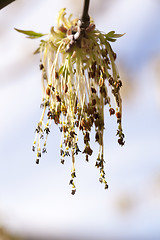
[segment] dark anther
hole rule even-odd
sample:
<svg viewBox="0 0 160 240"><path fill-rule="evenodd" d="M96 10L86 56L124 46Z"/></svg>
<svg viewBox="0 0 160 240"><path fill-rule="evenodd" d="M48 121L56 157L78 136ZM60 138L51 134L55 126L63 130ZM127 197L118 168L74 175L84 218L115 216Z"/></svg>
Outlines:
<svg viewBox="0 0 160 240"><path fill-rule="evenodd" d="M91 91L92 93L96 93L96 89L92 87L91 86Z"/></svg>
<svg viewBox="0 0 160 240"><path fill-rule="evenodd" d="M47 153L47 152L46 148L43 148L42 151L42 153Z"/></svg>
<svg viewBox="0 0 160 240"><path fill-rule="evenodd" d="M99 119L100 118L99 113L94 113L93 117L96 119Z"/></svg>
<svg viewBox="0 0 160 240"><path fill-rule="evenodd" d="M68 127L63 125L63 129L62 127L63 132L66 132L68 128Z"/></svg>
<svg viewBox="0 0 160 240"><path fill-rule="evenodd" d="M104 129L104 122L102 118L98 119L96 119L95 124L95 126L99 128L100 130L103 129Z"/></svg>
<svg viewBox="0 0 160 240"><path fill-rule="evenodd" d="M101 178L99 178L99 182L102 183L103 181L103 179Z"/></svg>
<svg viewBox="0 0 160 240"><path fill-rule="evenodd" d="M115 114L115 110L112 108L109 109L110 116Z"/></svg>
<svg viewBox="0 0 160 240"><path fill-rule="evenodd" d="M76 99L75 103L75 107L77 107L78 103L78 99Z"/></svg>
<svg viewBox="0 0 160 240"><path fill-rule="evenodd" d="M44 67L44 66L45 65L41 64L39 66L41 71Z"/></svg>
<svg viewBox="0 0 160 240"><path fill-rule="evenodd" d="M86 108L87 115L89 115L93 114L93 107L89 105L88 106L87 110Z"/></svg>
<svg viewBox="0 0 160 240"><path fill-rule="evenodd" d="M116 116L119 120L121 117L121 113L120 112L116 112Z"/></svg>
<svg viewBox="0 0 160 240"><path fill-rule="evenodd" d="M124 138L119 138L118 141L118 142L122 147L125 143L126 142L122 139Z"/></svg>
<svg viewBox="0 0 160 240"><path fill-rule="evenodd" d="M78 148L76 149L74 154L78 155L79 151L80 152L82 151Z"/></svg>
<svg viewBox="0 0 160 240"><path fill-rule="evenodd" d="M73 189L71 192L72 195L74 195L76 191L76 189Z"/></svg>
<svg viewBox="0 0 160 240"><path fill-rule="evenodd" d="M59 75L58 72L55 72L55 78L58 79L59 79Z"/></svg>
<svg viewBox="0 0 160 240"><path fill-rule="evenodd" d="M71 173L71 177L74 178L76 177L75 171Z"/></svg>
<svg viewBox="0 0 160 240"><path fill-rule="evenodd" d="M48 118L51 118L52 114L51 110L50 112L49 110L47 114Z"/></svg>
<svg viewBox="0 0 160 240"><path fill-rule="evenodd" d="M105 189L108 189L108 184L106 182L105 187Z"/></svg>
<svg viewBox="0 0 160 240"><path fill-rule="evenodd" d="M61 102L61 99L59 95L57 95L56 98L57 102Z"/></svg>
<svg viewBox="0 0 160 240"><path fill-rule="evenodd" d="M41 152L38 152L37 155L38 158L41 157Z"/></svg>
<svg viewBox="0 0 160 240"><path fill-rule="evenodd" d="M83 152L83 153L87 154L91 156L93 151L90 147L91 146L86 146Z"/></svg>
<svg viewBox="0 0 160 240"><path fill-rule="evenodd" d="M64 159L61 159L61 164L64 164L65 160L64 162Z"/></svg>
<svg viewBox="0 0 160 240"><path fill-rule="evenodd" d="M36 164L39 164L39 159L36 159Z"/></svg>
<svg viewBox="0 0 160 240"><path fill-rule="evenodd" d="M47 133L45 134L49 134L50 130L49 127L47 127L43 130Z"/></svg>
<svg viewBox="0 0 160 240"><path fill-rule="evenodd" d="M73 179L71 179L69 183L71 185L73 185Z"/></svg>
<svg viewBox="0 0 160 240"><path fill-rule="evenodd" d="M41 126L37 126L36 130L35 130L38 134L42 129L39 127Z"/></svg>
<svg viewBox="0 0 160 240"><path fill-rule="evenodd" d="M66 151L64 155L64 157L69 156L70 156L70 155L69 151Z"/></svg>
<svg viewBox="0 0 160 240"><path fill-rule="evenodd" d="M32 151L35 151L35 146L32 146Z"/></svg>
<svg viewBox="0 0 160 240"><path fill-rule="evenodd" d="M44 106L47 106L45 107L49 106L49 101L46 101L44 104Z"/></svg>
<svg viewBox="0 0 160 240"><path fill-rule="evenodd" d="M61 156L65 153L64 152L61 148L60 150L60 154Z"/></svg>
<svg viewBox="0 0 160 240"><path fill-rule="evenodd" d="M84 139L84 143L87 144L88 142L89 140L90 142L90 137L88 132L85 132Z"/></svg>
<svg viewBox="0 0 160 240"><path fill-rule="evenodd" d="M44 103L41 103L40 106L40 108L44 108Z"/></svg>
<svg viewBox="0 0 160 240"><path fill-rule="evenodd" d="M94 73L96 70L96 61L92 64L91 68Z"/></svg>
<svg viewBox="0 0 160 240"><path fill-rule="evenodd" d="M49 97L51 92L50 90L50 87L47 87L46 89L46 93Z"/></svg>
<svg viewBox="0 0 160 240"><path fill-rule="evenodd" d="M64 92L67 93L68 89L67 83L66 85L65 83Z"/></svg>
<svg viewBox="0 0 160 240"><path fill-rule="evenodd" d="M91 106L93 107L88 108L88 113L89 115L93 115L96 111L96 107L95 106ZM90 118L92 118L91 116ZM93 123L93 122L92 121L92 123Z"/></svg>
<svg viewBox="0 0 160 240"><path fill-rule="evenodd" d="M88 72L88 77L91 78L92 78L92 72Z"/></svg>
<svg viewBox="0 0 160 240"><path fill-rule="evenodd" d="M82 130L83 132L83 127L80 123L79 130Z"/></svg>
<svg viewBox="0 0 160 240"><path fill-rule="evenodd" d="M117 119L117 124L121 124L121 119L119 119L121 118Z"/></svg>
<svg viewBox="0 0 160 240"><path fill-rule="evenodd" d="M96 161L95 167L99 168L99 163Z"/></svg>
<svg viewBox="0 0 160 240"><path fill-rule="evenodd" d="M73 147L74 150L75 148L74 156L76 154L77 156L80 151L81 153L81 151L78 146L76 142L74 149Z"/></svg>
<svg viewBox="0 0 160 240"><path fill-rule="evenodd" d="M95 137L95 141L98 142L99 140L99 134L100 133L96 132Z"/></svg>
<svg viewBox="0 0 160 240"><path fill-rule="evenodd" d="M92 104L93 106L96 105L96 99L92 99Z"/></svg>
<svg viewBox="0 0 160 240"><path fill-rule="evenodd" d="M110 63L110 61L108 57L105 59L104 58L105 63L109 65Z"/></svg>
<svg viewBox="0 0 160 240"><path fill-rule="evenodd" d="M110 103L110 98L109 97L107 98L106 96L104 103L106 105Z"/></svg>
<svg viewBox="0 0 160 240"><path fill-rule="evenodd" d="M111 76L108 80L109 84L112 85L114 84L114 81L112 77Z"/></svg>
<svg viewBox="0 0 160 240"><path fill-rule="evenodd" d="M40 136L40 139L44 139L44 135L42 133Z"/></svg>
<svg viewBox="0 0 160 240"><path fill-rule="evenodd" d="M86 125L86 121L83 117L80 124L80 126L85 127Z"/></svg>
<svg viewBox="0 0 160 240"><path fill-rule="evenodd" d="M47 80L47 76L46 72L43 71L43 77L46 81Z"/></svg>
<svg viewBox="0 0 160 240"><path fill-rule="evenodd" d="M76 127L79 127L79 121L76 121L75 124Z"/></svg>
<svg viewBox="0 0 160 240"><path fill-rule="evenodd" d="M114 52L112 52L112 53L114 60L115 61L117 57L117 54Z"/></svg>
<svg viewBox="0 0 160 240"><path fill-rule="evenodd" d="M75 137L73 136L78 135L73 131L70 132L71 137Z"/></svg>
<svg viewBox="0 0 160 240"><path fill-rule="evenodd" d="M90 118L91 123L93 124L94 120L94 117L92 115ZM95 110L96 112L96 109Z"/></svg>
<svg viewBox="0 0 160 240"><path fill-rule="evenodd" d="M122 81L121 80L117 80L117 84L116 87L118 88L122 87Z"/></svg>
<svg viewBox="0 0 160 240"><path fill-rule="evenodd" d="M106 73L104 71L103 75L103 79L106 79L107 77Z"/></svg>
<svg viewBox="0 0 160 240"><path fill-rule="evenodd" d="M100 89L100 93L104 96L102 97L106 97L107 93L106 94L106 90L104 86L101 86Z"/></svg>

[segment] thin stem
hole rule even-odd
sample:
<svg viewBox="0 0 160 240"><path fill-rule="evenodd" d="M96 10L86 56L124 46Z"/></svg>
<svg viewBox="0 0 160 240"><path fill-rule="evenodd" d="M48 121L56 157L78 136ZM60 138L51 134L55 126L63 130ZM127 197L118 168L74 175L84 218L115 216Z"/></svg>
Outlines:
<svg viewBox="0 0 160 240"><path fill-rule="evenodd" d="M82 16L81 21L82 19L82 23L81 27L83 28L87 28L89 25L90 21L90 17L88 13L89 8L90 0L85 0L84 3L83 13Z"/></svg>

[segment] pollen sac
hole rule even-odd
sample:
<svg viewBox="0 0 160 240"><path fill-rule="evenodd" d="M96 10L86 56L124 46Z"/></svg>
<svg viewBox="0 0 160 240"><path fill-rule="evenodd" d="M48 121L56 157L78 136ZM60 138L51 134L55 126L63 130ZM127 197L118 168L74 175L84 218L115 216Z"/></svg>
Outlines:
<svg viewBox="0 0 160 240"><path fill-rule="evenodd" d="M39 159L36 159L36 164L39 164Z"/></svg>
<svg viewBox="0 0 160 240"><path fill-rule="evenodd" d="M110 116L115 114L115 110L112 108L109 109Z"/></svg>
<svg viewBox="0 0 160 240"><path fill-rule="evenodd" d="M47 87L46 92L47 95L50 95L51 91L49 87Z"/></svg>
<svg viewBox="0 0 160 240"><path fill-rule="evenodd" d="M121 113L120 112L116 112L116 117L120 119L121 117Z"/></svg>
<svg viewBox="0 0 160 240"><path fill-rule="evenodd" d="M73 196L76 192L76 189L72 189L71 193Z"/></svg>
<svg viewBox="0 0 160 240"><path fill-rule="evenodd" d="M40 70L44 69L44 65L42 64L39 65L40 69Z"/></svg>

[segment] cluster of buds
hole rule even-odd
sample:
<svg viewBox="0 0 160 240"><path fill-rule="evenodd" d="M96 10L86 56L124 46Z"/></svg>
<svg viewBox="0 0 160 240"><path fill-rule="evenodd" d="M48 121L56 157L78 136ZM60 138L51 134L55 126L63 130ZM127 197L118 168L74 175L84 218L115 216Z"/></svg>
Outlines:
<svg viewBox="0 0 160 240"><path fill-rule="evenodd" d="M80 152L86 155L86 162L92 154L93 150L90 145L90 133L92 128L95 127L95 140L99 146L98 158L95 165L100 171L100 175L99 182L104 183L105 189L109 187L105 178L104 163L104 144L103 140L104 130L104 110L108 108L110 115L115 115L117 119L118 127L117 133L118 137L118 142L121 146L124 145L124 136L121 123L122 115L122 102L120 94L120 89L122 85L115 63L116 55L112 49L109 41L115 41L122 34L115 34L114 31L104 34L96 29L94 22L91 20L89 26L84 29L80 28L82 23L79 19L72 19L71 14L68 19L64 16L66 15L65 9L61 9L57 19L57 28L52 27L47 40L41 40L40 46L36 52L40 52L41 56L40 70L42 71L43 99L41 106L43 108L41 117L36 129L36 135L33 146L33 150L37 152L37 158L36 162L38 163L42 153L46 153L46 144L48 135L50 132L50 127L52 122L59 126L60 131L62 135L60 147L61 163L64 164L64 160L66 156L71 156L72 160L71 178L70 183L72 186L72 194L76 193L76 189L74 181L76 176L75 167L75 156ZM80 130L82 132L84 143L84 149L79 150L78 143L78 139ZM110 94L116 100L113 108L111 97L107 88L111 88ZM28 33L18 30L24 33Z"/></svg>

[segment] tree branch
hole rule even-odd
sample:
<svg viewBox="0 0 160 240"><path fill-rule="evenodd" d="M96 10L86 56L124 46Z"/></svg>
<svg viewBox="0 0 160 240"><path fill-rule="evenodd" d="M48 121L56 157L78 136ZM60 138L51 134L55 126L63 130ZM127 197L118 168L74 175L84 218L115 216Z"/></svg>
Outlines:
<svg viewBox="0 0 160 240"><path fill-rule="evenodd" d="M16 0L1 0L0 3L0 9L4 8L5 7L11 3L15 1Z"/></svg>
<svg viewBox="0 0 160 240"><path fill-rule="evenodd" d="M81 19L82 23L81 28L85 28L85 29L89 26L90 22L90 17L88 13L89 8L90 0L85 0L84 3L84 5L82 17Z"/></svg>

